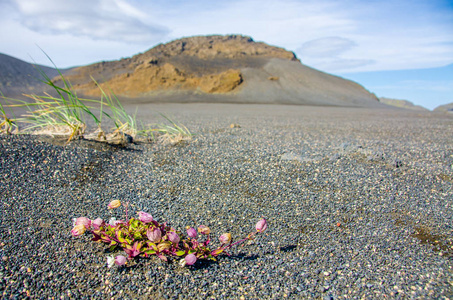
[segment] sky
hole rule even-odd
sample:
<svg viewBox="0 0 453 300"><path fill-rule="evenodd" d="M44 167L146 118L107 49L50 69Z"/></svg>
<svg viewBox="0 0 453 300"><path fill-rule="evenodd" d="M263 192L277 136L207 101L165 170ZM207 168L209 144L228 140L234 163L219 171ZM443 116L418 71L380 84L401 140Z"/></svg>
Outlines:
<svg viewBox="0 0 453 300"><path fill-rule="evenodd" d="M453 64L453 0L334 0L231 0L227 1L213 0L66 0L0 0L0 52L30 62L46 65L51 64L41 50L45 51L59 68L63 68L89 64L105 60L115 60L144 52L158 44L189 36L215 34L242 34L263 42L293 51L304 64L322 71L356 81L378 96L408 100L431 109L443 104L453 102L453 79L452 68L446 67ZM434 79L425 74L437 73Z"/></svg>

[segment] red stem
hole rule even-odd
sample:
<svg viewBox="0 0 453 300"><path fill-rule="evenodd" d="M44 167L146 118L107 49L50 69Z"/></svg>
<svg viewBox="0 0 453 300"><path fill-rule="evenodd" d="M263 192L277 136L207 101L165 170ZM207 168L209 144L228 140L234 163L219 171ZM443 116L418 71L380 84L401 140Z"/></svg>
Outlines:
<svg viewBox="0 0 453 300"><path fill-rule="evenodd" d="M250 234L245 238L234 243L229 245L222 249L224 249L225 250L232 247L232 246L243 243L244 242L247 240L251 240L256 233L257 232L254 232Z"/></svg>

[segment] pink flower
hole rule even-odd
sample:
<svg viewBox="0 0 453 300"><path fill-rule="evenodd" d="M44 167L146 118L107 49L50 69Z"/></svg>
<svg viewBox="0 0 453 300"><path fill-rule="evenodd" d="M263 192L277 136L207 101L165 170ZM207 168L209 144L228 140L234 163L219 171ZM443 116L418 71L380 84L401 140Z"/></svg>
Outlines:
<svg viewBox="0 0 453 300"><path fill-rule="evenodd" d="M231 242L232 237L230 233L226 233L222 234L219 238L220 242L223 244L227 244Z"/></svg>
<svg viewBox="0 0 453 300"><path fill-rule="evenodd" d="M77 225L75 225L75 227L71 230L71 234L75 237L81 235L85 233L86 229L85 225L81 224Z"/></svg>
<svg viewBox="0 0 453 300"><path fill-rule="evenodd" d="M257 232L262 232L266 230L267 228L267 224L266 219L262 218L264 219L261 219L261 220L257 222L256 227Z"/></svg>
<svg viewBox="0 0 453 300"><path fill-rule="evenodd" d="M121 204L120 200L114 200L110 202L108 206L108 209L112 209L117 208L120 206L121 206Z"/></svg>
<svg viewBox="0 0 453 300"><path fill-rule="evenodd" d="M180 239L179 235L177 233L173 232L170 232L166 235L168 236L168 240L173 243L177 245L179 243Z"/></svg>
<svg viewBox="0 0 453 300"><path fill-rule="evenodd" d="M97 230L101 229L99 228L105 225L104 221L100 218L98 218L94 220L91 223L92 227L96 230Z"/></svg>
<svg viewBox="0 0 453 300"><path fill-rule="evenodd" d="M122 256L123 255L119 255L115 258L112 256L108 256L107 258L107 262L108 268L110 268L115 264L119 266L125 265L126 263L126 257Z"/></svg>
<svg viewBox="0 0 453 300"><path fill-rule="evenodd" d="M160 242L162 235L162 233L160 229L158 228L149 228L146 233L148 238L151 242L156 243Z"/></svg>
<svg viewBox="0 0 453 300"><path fill-rule="evenodd" d="M85 217L80 217L76 219L74 219L74 225L84 225L86 229L90 229L89 228L91 224L91 220Z"/></svg>
<svg viewBox="0 0 453 300"><path fill-rule="evenodd" d="M198 232L202 234L210 234L210 228L204 225L200 225L198 228Z"/></svg>
<svg viewBox="0 0 453 300"><path fill-rule="evenodd" d="M115 264L119 266L125 265L126 263L126 257L121 255L118 255L115 259Z"/></svg>
<svg viewBox="0 0 453 300"><path fill-rule="evenodd" d="M139 219L140 221L144 223L151 223L153 220L152 216L149 214L145 212L141 211L139 213L138 211Z"/></svg>
<svg viewBox="0 0 453 300"><path fill-rule="evenodd" d="M185 257L185 261L187 265L191 265L195 264L196 260L197 262L197 257L193 254L189 254Z"/></svg>
<svg viewBox="0 0 453 300"><path fill-rule="evenodd" d="M197 236L197 232L194 228L190 227L187 228L187 233L189 237L194 238L198 237Z"/></svg>

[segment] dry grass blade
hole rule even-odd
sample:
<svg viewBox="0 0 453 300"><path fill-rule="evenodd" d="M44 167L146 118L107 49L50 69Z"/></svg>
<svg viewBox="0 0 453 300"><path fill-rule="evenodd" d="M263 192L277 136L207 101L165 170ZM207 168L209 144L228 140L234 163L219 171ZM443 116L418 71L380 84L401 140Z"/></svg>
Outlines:
<svg viewBox="0 0 453 300"><path fill-rule="evenodd" d="M2 104L0 102L0 115L1 113L0 119L1 123L0 124L0 132L4 133L9 134L13 133L13 129L14 127L16 132L18 131L18 127L15 121L15 119L11 119L5 111L5 110ZM0 91L1 98L6 99L1 92Z"/></svg>
<svg viewBox="0 0 453 300"><path fill-rule="evenodd" d="M170 125L166 124L160 124L154 129L150 129L147 131L157 132L159 141L165 144L170 144L174 145L184 141L188 141L191 140L193 135L186 126L182 125L178 125L175 121L168 117L163 114L159 114L170 123ZM141 131L146 134L147 130Z"/></svg>
<svg viewBox="0 0 453 300"><path fill-rule="evenodd" d="M32 125L25 130L32 131L33 134L43 134L53 136L68 136L68 142L75 138L83 136L86 128L83 112L86 108L86 106L76 105L61 101L61 99L52 97L48 95L44 96L26 95L34 100L36 102L24 104L30 111L23 121ZM32 110L34 107L37 109Z"/></svg>
<svg viewBox="0 0 453 300"><path fill-rule="evenodd" d="M124 133L129 135L135 138L138 132L135 114L133 115L128 114L117 97L110 88L109 94L106 93L96 80L92 76L92 79L101 92L101 104L105 105L110 111L110 115L106 112L103 113L110 118L114 123L116 127L114 133ZM105 102L103 101L105 98Z"/></svg>

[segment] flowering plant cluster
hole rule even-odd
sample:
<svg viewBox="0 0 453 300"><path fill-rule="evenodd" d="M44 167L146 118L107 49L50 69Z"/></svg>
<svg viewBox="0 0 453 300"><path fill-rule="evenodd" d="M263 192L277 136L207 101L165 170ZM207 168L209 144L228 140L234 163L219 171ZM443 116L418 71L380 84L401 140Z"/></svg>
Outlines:
<svg viewBox="0 0 453 300"><path fill-rule="evenodd" d="M121 255L115 257L111 256L107 258L108 267L112 267L115 264L120 266L126 264L127 259L132 259L138 256L148 257L154 255L165 261L170 257L181 257L181 266L192 265L199 259L205 259L216 260L216 257L222 253L229 255L226 250L245 241L253 239L255 235L266 230L268 224L264 218L256 223L256 230L251 233L245 238L233 243L231 233L223 233L219 238L221 245L212 251L208 246L211 242L210 233L210 228L204 225L200 225L197 230L191 227L186 227L187 238L182 233L164 223L160 224L148 213L142 211L138 212L138 218L132 218L128 219L128 204L125 204L125 220L116 220L112 218L109 223L105 223L101 218L91 220L85 217L74 219L74 227L71 232L73 236L78 236L83 234L89 229L93 235L93 241L102 242L108 244L111 251L118 247L123 249L129 257L127 258ZM115 209L122 205L119 200L114 200L108 206L109 209Z"/></svg>

